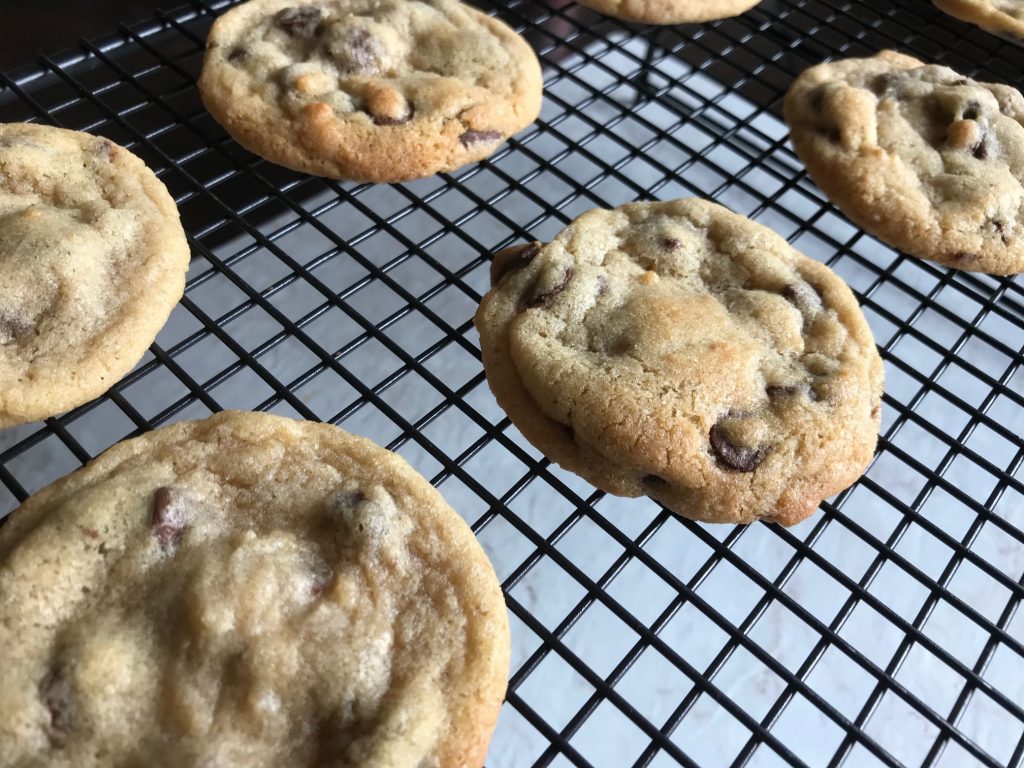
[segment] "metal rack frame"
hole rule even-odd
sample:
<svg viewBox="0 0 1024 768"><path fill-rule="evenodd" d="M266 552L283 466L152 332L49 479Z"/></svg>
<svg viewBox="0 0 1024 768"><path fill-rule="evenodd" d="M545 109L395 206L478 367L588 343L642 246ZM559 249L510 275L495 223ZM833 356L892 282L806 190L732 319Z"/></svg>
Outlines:
<svg viewBox="0 0 1024 768"><path fill-rule="evenodd" d="M699 701L728 713L743 734L727 765L1021 765L1024 760L1024 699L988 673L996 654L1009 654L1024 671L1024 631L1013 623L1024 591L1024 573L995 564L976 544L995 534L1014 552L1024 552L1024 283L956 272L895 254L844 222L810 182L778 129L782 95L793 75L822 59L895 47L970 75L1023 86L1024 49L948 18L922 0L769 0L736 20L669 28L633 27L568 4L512 0L493 9L534 44L545 67L546 105L540 120L486 161L434 179L386 187L391 211L382 214L373 187L311 178L270 165L239 149L201 108L194 86L208 24L229 3L195 0L190 5L0 78L0 120L32 120L101 133L131 148L157 170L181 209L195 259L180 308L192 326L167 345L159 338L144 362L104 397L60 418L19 430L0 445L0 514L107 446L82 437L90 419L121 419L123 436L224 407L270 409L345 425L366 409L383 415L397 430L388 447L417 453L441 490L458 483L480 503L471 523L481 537L498 522L525 542L526 554L502 577L511 615L537 642L514 666L506 704L544 742L529 764L594 764L584 726L601 707L611 707L642 736L632 765L701 765L678 738ZM887 369L886 415L875 464L896 462L912 481L906 494L871 472L801 527L718 528L683 521L652 505L630 525L603 507L607 499L539 457L491 407L482 369L456 385L431 367L437 357L456 353L480 361L470 313L481 295L489 253L512 242L554 232L585 208L682 195L702 194L775 226L799 247L814 244L823 260L848 277L872 322ZM654 651L684 679L668 715L654 721L620 685L643 654ZM554 723L524 691L550 657L571 669L593 692L562 722ZM565 638L598 605L635 638L609 669L600 671ZM552 622L541 619L519 591L543 562L577 585L581 595ZM742 656L779 681L772 705L756 712L717 683L721 672ZM834 726L840 741L827 753L806 754L795 739L777 734L781 717L797 700ZM874 731L871 719L893 701L929 727L928 745L908 757ZM959 682L951 704L940 707L900 677L910 654L924 651ZM756 626L779 609L816 638L797 662L784 661L756 638ZM724 638L707 662L664 639L665 630L684 608L696 611ZM837 653L868 677L870 692L850 705L818 689L812 673ZM661 582L673 595L654 617L640 617L613 585L634 564ZM1022 730L1002 752L964 726L965 713L982 698ZM812 567L847 597L824 617L787 589L798 569ZM870 609L899 636L885 660L843 633L856 610ZM561 546L581 524L598 531L619 553L594 573ZM730 569L759 596L735 615L706 591L713 573ZM345 407L326 415L307 404L301 390L321 376L332 376L354 393ZM495 487L471 468L474 460L497 449L524 467L508 487ZM667 530L682 545L707 553L683 578L650 548ZM966 656L928 624L941 608L985 638ZM906 613L873 588L893 568L925 596ZM532 486L563 508L548 529L517 509L517 499ZM429 430L448 413L457 414L480 434L453 452ZM435 403L411 416L388 393L411 376L433 391ZM1001 597L998 609L977 606L956 587L963 568L981 575ZM198 376L183 360L208 341L225 350L232 362ZM371 383L351 361L370 346L395 359L387 374ZM339 311L356 330L343 344L327 345L314 328ZM393 329L413 317L437 336L418 350L402 345ZM217 388L244 374L264 393L251 402L224 401ZM133 395L166 375L179 387L148 413ZM297 342L313 361L285 372L265 363L276 350ZM284 273L261 288L249 282L245 265L267 254ZM832 538L866 551L863 567L849 572L829 555ZM778 568L762 568L743 553L751 539L785 553ZM277 328L254 346L239 338L238 327L258 314ZM311 259L283 244L299 230L320 237L328 245ZM60 446L69 457L24 480L43 443ZM944 553L934 568L901 545L924 536ZM377 318L356 299L384 290L398 305ZM314 298L296 318L277 299L299 286ZM344 237L326 220L341 209L367 223ZM324 266L347 260L359 274L341 285L322 276ZM954 430L935 424L935 400L964 416ZM400 274L410 263L434 276L428 286L411 288ZM214 309L198 296L218 285L237 299ZM504 213L512 196L536 213L523 219ZM394 244L394 254L379 261L373 245L382 234ZM920 435L933 452L921 454L900 436ZM958 481L964 461L984 493ZM892 526L865 512L869 495ZM936 512L939 500L960 511L957 520ZM405 225L414 216L428 234L411 236ZM977 435L1005 449L974 448ZM448 259L438 248L447 242L461 255ZM582 179L570 161L594 169ZM907 347L932 363L907 360Z"/></svg>

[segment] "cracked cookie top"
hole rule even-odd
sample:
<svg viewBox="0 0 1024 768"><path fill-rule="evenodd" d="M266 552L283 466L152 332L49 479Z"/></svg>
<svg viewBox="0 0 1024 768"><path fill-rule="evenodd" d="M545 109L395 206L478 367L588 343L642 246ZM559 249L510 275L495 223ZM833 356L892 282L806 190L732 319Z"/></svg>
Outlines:
<svg viewBox="0 0 1024 768"><path fill-rule="evenodd" d="M794 147L811 176L844 213L866 231L909 254L959 269L1009 275L1024 270L1024 97L1010 86L973 81L946 67L930 65L888 50L869 59L850 59L814 66L798 76L785 97L785 113Z"/></svg>
<svg viewBox="0 0 1024 768"><path fill-rule="evenodd" d="M1024 40L1024 0L933 0L936 7L957 18L974 24L990 32L1010 35Z"/></svg>
<svg viewBox="0 0 1024 768"><path fill-rule="evenodd" d="M422 476L392 452L331 426L263 414L227 412L202 421L177 424L115 446L92 463L27 500L0 531L0 642L5 650L0 672L0 765L88 768L137 765L173 768L264 768L316 766L409 768L482 765L504 692L510 663L507 615L495 573L469 528Z"/></svg>
<svg viewBox="0 0 1024 768"><path fill-rule="evenodd" d="M0 406L0 428L55 415L104 393L135 365L150 345L183 292L189 252L175 204L162 183L138 157L104 138L43 125L0 123Z"/></svg>
<svg viewBox="0 0 1024 768"><path fill-rule="evenodd" d="M210 31L199 87L208 110L241 144L272 161L300 171L356 181L400 181L451 170L489 155L509 136L532 123L539 113L541 98L540 66L530 46L503 23L452 0L252 0L220 16Z"/></svg>
<svg viewBox="0 0 1024 768"><path fill-rule="evenodd" d="M869 329L851 291L829 268L800 254L771 231L712 203L696 199L657 203L633 203L614 210L592 210L574 221L550 243L522 246L497 253L491 266L494 285L475 316L489 384L514 424L548 456L608 492L631 496L649 494L685 517L718 522L749 522L761 518L793 524L812 512L823 498L851 484L862 472L873 454L880 415L882 366Z"/></svg>

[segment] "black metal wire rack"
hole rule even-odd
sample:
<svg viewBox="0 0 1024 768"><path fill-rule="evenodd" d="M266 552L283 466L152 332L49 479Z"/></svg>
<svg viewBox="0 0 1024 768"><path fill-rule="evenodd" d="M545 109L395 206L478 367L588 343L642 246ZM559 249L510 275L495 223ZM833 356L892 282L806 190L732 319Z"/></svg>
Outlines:
<svg viewBox="0 0 1024 768"><path fill-rule="evenodd" d="M540 120L481 165L404 185L346 185L284 171L238 148L203 109L194 86L210 21L230 3L196 0L190 5L0 77L0 120L35 120L106 135L142 156L168 186L179 205L194 254L185 297L144 361L106 396L59 419L0 432L0 514L123 437L224 408L263 409L336 423L395 448L427 475L474 527L504 582L514 635L512 677L488 765L701 766L1019 766L1024 753L1024 542L1024 283L954 272L895 253L847 223L811 184L786 143L781 96L799 70L830 57L897 48L980 78L1023 86L1024 48L948 18L924 0L768 0L738 19L668 28L631 27L561 0L515 0L489 8L531 40L544 63L546 99ZM511 426L486 389L471 317L487 280L488 253L524 238L548 238L582 210L630 200L705 195L776 229L803 251L830 264L858 292L888 369L879 455L863 479L797 528L706 526L679 520L650 501L610 498L544 460Z"/></svg>

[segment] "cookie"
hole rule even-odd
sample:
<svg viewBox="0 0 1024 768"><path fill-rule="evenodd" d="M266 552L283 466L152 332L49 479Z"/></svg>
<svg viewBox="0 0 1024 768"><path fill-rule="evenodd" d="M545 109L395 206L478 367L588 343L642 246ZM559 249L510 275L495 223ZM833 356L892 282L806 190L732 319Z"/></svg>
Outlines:
<svg viewBox="0 0 1024 768"><path fill-rule="evenodd" d="M1005 34L1024 39L1024 0L933 0L935 5L944 12L966 22L972 23L990 32L997 34Z"/></svg>
<svg viewBox="0 0 1024 768"><path fill-rule="evenodd" d="M219 17L210 31L199 86L205 106L240 144L266 159L295 170L333 178L373 182L397 182L449 171L490 156L508 137L532 123L539 113L542 89L540 66L531 46L504 24L454 0L250 0Z"/></svg>
<svg viewBox="0 0 1024 768"><path fill-rule="evenodd" d="M551 459L609 493L625 496L649 495L683 517L710 522L747 523L760 519L793 525L813 512L821 500L855 482L872 458L879 426L883 370L869 327L849 287L827 267L800 254L770 230L708 201L690 199L671 202L637 203L584 213L548 244L535 243L499 251L492 263L492 285L475 316L487 378L496 399L522 434Z"/></svg>
<svg viewBox="0 0 1024 768"><path fill-rule="evenodd" d="M629 21L652 24L675 24L691 22L701 22L733 17L741 14L757 5L761 0L578 0L580 4L606 15Z"/></svg>
<svg viewBox="0 0 1024 768"><path fill-rule="evenodd" d="M0 669L0 765L87 768L118 765L236 768L262 766L480 767L505 690L509 668L509 634L506 610L493 568L468 527L431 486L399 456L332 426L255 413L228 412L199 422L180 423L119 444L75 473L30 497L0 530L0 637L5 657Z"/></svg>
<svg viewBox="0 0 1024 768"><path fill-rule="evenodd" d="M849 59L815 66L802 73L787 91L784 106L794 148L813 179L842 212L869 233L908 254L958 269L1005 275L1024 271L1024 97L1010 86L973 81L943 66L929 65L899 53L885 51L869 59Z"/></svg>
<svg viewBox="0 0 1024 768"><path fill-rule="evenodd" d="M57 415L103 394L140 360L182 295L190 253L174 202L155 174L134 154L102 137L34 124L0 124L0 428Z"/></svg>

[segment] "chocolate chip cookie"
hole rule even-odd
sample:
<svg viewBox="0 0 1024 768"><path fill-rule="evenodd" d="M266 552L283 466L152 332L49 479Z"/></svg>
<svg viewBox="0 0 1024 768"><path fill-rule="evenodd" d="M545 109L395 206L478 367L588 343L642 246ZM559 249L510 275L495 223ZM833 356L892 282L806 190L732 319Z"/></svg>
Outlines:
<svg viewBox="0 0 1024 768"><path fill-rule="evenodd" d="M92 463L27 500L0 531L0 766L137 766L252 767L481 766L505 690L509 666L508 618L495 573L467 525L426 481L397 455L334 427L255 413L223 413L204 421L178 424L117 445Z"/></svg>
<svg viewBox="0 0 1024 768"><path fill-rule="evenodd" d="M761 0L579 0L580 4L607 15L629 21L652 24L676 24L690 22L701 22L733 17L741 14L757 5Z"/></svg>
<svg viewBox="0 0 1024 768"><path fill-rule="evenodd" d="M1024 39L1024 0L933 0L936 7L957 18L976 25L994 34L1005 34Z"/></svg>
<svg viewBox="0 0 1024 768"><path fill-rule="evenodd" d="M849 287L827 267L800 254L770 230L707 200L629 204L613 210L593 210L577 218L550 243L518 246L495 254L491 270L492 286L475 317L488 381L496 398L525 437L556 462L610 493L627 496L649 495L684 517L711 522L747 523L760 519L791 525L811 514L822 499L854 483L872 458L880 419L883 368L868 326Z"/></svg>
<svg viewBox="0 0 1024 768"><path fill-rule="evenodd" d="M1024 97L1010 86L973 81L943 66L927 65L911 57L886 50L870 59L849 59L815 66L800 74L785 96L785 113L795 148L811 177L851 220L893 247L920 258L929 259L957 269L1006 275L1024 271Z"/></svg>
<svg viewBox="0 0 1024 768"><path fill-rule="evenodd" d="M491 155L507 137L532 123L539 113L542 89L540 66L531 46L503 23L453 0L251 0L219 17L210 31L199 87L206 107L240 144L273 162L307 173L355 181L396 182L453 170Z"/></svg>
<svg viewBox="0 0 1024 768"><path fill-rule="evenodd" d="M139 361L182 295L190 253L175 204L162 183L136 155L102 137L45 126L0 123L0 428L52 416L87 402L105 392Z"/></svg>

